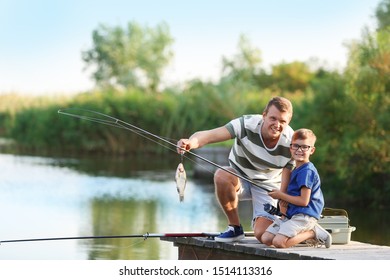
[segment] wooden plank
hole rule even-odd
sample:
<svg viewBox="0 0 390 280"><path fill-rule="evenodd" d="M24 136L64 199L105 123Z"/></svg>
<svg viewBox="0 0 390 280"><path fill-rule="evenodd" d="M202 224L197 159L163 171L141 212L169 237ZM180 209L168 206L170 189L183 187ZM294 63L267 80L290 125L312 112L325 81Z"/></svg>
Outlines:
<svg viewBox="0 0 390 280"><path fill-rule="evenodd" d="M174 246L178 246L178 259L183 260L222 260L233 259L237 260L246 259L266 259L273 260L277 259L284 260L373 260L390 260L390 247L375 245L353 241L349 242L348 244L338 245L333 244L330 248L320 247L312 247L302 244L295 247L284 249L278 249L261 244L253 237L247 237L239 242L229 243L225 243L217 242L211 239L203 238L194 238L182 237L178 238L164 237L160 239L163 240L173 242Z"/></svg>

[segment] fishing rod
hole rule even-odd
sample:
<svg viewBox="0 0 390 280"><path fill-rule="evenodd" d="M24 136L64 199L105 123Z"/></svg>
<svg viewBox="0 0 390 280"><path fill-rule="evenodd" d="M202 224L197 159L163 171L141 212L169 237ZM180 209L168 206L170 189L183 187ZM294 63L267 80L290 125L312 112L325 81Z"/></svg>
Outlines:
<svg viewBox="0 0 390 280"><path fill-rule="evenodd" d="M134 238L142 238L145 240L149 238L164 238L173 237L177 238L182 237L204 237L209 239L213 239L217 236L221 234L220 232L212 232L178 233L148 233L143 234L121 235L97 236L83 236L61 237L34 238L26 239L20 239L4 240L0 241L0 245L4 243L10 243L31 242L54 241L69 240L73 240L96 239L117 239L121 238L125 239ZM245 232L245 236L253 236L253 232Z"/></svg>
<svg viewBox="0 0 390 280"><path fill-rule="evenodd" d="M186 150L182 148L162 137L143 129L114 117L95 111L87 109L77 108L70 108L66 109L59 109L57 113L81 119L99 123L131 131L147 139L159 144L155 139L159 140L176 148L177 149L196 157L212 165L229 173L254 185L268 192L273 191L270 189L259 185L254 181L246 177L236 173L209 160L195 153ZM154 138L150 138L145 135L153 137ZM171 149L166 146L162 146L169 149ZM79 114L83 112L83 115Z"/></svg>
<svg viewBox="0 0 390 280"><path fill-rule="evenodd" d="M283 216L289 219L292 218L283 213L276 207L268 203L265 204L264 205L264 210L270 214L282 217Z"/></svg>

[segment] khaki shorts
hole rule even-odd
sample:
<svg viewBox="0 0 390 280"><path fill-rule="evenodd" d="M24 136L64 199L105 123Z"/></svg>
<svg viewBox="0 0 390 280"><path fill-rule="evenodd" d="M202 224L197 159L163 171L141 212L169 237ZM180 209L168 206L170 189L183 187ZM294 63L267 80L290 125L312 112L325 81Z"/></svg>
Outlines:
<svg viewBox="0 0 390 280"><path fill-rule="evenodd" d="M277 206L277 201L268 195L267 191L264 190L256 186L245 180L240 179L241 187L237 193L238 197L240 201L252 200L253 213L252 224L252 228L256 218L263 217L268 219L271 221L275 221L275 216L264 211L264 204L268 203L274 206Z"/></svg>
<svg viewBox="0 0 390 280"><path fill-rule="evenodd" d="M266 231L270 233L275 235L280 234L291 238L295 236L301 232L312 230L317 222L316 218L306 215L302 214L298 214L289 219L277 219L268 227Z"/></svg>

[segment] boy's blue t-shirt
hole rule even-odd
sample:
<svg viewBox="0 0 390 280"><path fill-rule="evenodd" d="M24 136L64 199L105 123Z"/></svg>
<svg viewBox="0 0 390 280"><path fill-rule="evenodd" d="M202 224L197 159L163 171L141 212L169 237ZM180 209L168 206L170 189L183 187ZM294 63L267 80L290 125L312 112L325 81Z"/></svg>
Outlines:
<svg viewBox="0 0 390 280"><path fill-rule="evenodd" d="M297 214L304 214L319 219L321 215L324 205L324 198L321 189L321 184L319 175L317 170L314 165L310 162L308 162L298 168L294 169L291 174L290 181L287 190L287 194L294 196L300 196L301 188L304 187L311 189L311 195L309 204L306 207L302 206L298 206L291 204L288 205L287 212L286 214L291 217Z"/></svg>

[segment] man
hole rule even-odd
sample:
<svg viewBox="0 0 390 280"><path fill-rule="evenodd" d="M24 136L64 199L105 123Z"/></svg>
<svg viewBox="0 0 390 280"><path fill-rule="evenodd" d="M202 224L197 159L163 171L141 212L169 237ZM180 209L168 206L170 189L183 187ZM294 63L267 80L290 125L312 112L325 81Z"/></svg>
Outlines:
<svg viewBox="0 0 390 280"><path fill-rule="evenodd" d="M252 224L255 236L260 241L263 233L274 220L274 216L264 211L264 204L269 203L276 206L276 201L270 197L265 189L279 189L286 192L293 163L289 149L293 130L289 125L293 114L292 104L288 99L281 97L276 97L271 99L265 108L262 115L245 115L231 121L224 126L209 130L196 132L188 139L180 139L177 144L179 152L199 148L207 144L220 142L235 138L229 157L230 166L226 168L256 183L255 185L219 168L215 173L214 181L217 198L229 222L228 229L214 240L222 242L232 242L244 238L244 231L240 223L238 211L238 201L252 199L253 209L253 220Z"/></svg>

